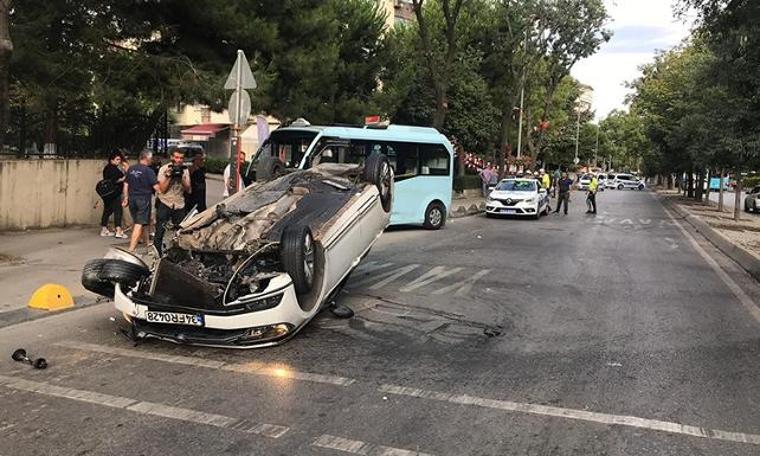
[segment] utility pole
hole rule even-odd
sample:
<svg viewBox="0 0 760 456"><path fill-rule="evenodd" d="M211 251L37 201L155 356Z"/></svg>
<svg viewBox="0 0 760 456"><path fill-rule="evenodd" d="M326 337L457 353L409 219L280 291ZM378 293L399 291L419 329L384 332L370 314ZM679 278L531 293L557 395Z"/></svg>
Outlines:
<svg viewBox="0 0 760 456"><path fill-rule="evenodd" d="M575 152L574 163L577 165L579 162L579 140L580 118L580 106L578 106L577 109L576 133L575 148Z"/></svg>
<svg viewBox="0 0 760 456"><path fill-rule="evenodd" d="M524 54L523 59L524 59L521 76L521 81L520 104L517 146L517 159L521 158L522 152L522 137L523 119L524 103L525 81L525 76L527 55L528 31L526 27L524 38L524 47L523 45Z"/></svg>
<svg viewBox="0 0 760 456"><path fill-rule="evenodd" d="M600 125L597 124L596 140L594 154L594 167L597 167L598 154L599 136L600 129Z"/></svg>

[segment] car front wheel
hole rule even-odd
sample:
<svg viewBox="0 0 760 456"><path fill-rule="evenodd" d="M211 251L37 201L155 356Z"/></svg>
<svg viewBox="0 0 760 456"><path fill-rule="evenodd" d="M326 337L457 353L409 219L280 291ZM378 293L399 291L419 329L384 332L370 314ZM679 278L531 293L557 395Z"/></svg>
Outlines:
<svg viewBox="0 0 760 456"><path fill-rule="evenodd" d="M443 204L433 202L426 208L424 222L423 224L424 228L432 230L437 230L444 226L445 222L445 210Z"/></svg>
<svg viewBox="0 0 760 456"><path fill-rule="evenodd" d="M623 190L624 186L623 184L619 184L617 187L618 190Z"/></svg>

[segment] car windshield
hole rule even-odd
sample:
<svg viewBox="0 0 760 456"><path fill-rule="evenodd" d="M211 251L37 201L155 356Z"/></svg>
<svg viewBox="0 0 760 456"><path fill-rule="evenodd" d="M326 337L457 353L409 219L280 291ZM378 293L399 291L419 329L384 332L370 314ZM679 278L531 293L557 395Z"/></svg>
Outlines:
<svg viewBox="0 0 760 456"><path fill-rule="evenodd" d="M286 168L294 168L298 167L304 155L318 133L313 131L293 130L275 130L265 142L255 157L254 162L258 162L262 157L269 156L277 156Z"/></svg>
<svg viewBox="0 0 760 456"><path fill-rule="evenodd" d="M536 191L536 182L534 181L524 180L520 181L516 180L509 180L500 182L497 186L495 190L502 191Z"/></svg>

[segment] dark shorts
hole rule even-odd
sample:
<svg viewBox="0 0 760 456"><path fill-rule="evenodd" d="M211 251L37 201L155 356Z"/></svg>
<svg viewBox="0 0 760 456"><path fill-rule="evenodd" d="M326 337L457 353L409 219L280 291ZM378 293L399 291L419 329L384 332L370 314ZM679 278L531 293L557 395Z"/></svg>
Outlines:
<svg viewBox="0 0 760 456"><path fill-rule="evenodd" d="M134 223L141 225L149 225L151 216L151 196L147 195L135 195L133 196L129 196L129 210Z"/></svg>

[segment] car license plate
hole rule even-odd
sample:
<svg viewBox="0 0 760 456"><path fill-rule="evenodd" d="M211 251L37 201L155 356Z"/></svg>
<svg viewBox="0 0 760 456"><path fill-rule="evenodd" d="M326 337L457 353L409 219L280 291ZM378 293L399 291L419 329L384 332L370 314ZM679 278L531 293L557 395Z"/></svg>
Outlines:
<svg viewBox="0 0 760 456"><path fill-rule="evenodd" d="M181 325L200 326L204 326L204 316L201 314L187 314L168 312L146 311L146 321L153 323L174 324Z"/></svg>
<svg viewBox="0 0 760 456"><path fill-rule="evenodd" d="M512 214L516 213L516 210L512 209L504 209L503 212L508 214Z"/></svg>

